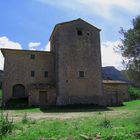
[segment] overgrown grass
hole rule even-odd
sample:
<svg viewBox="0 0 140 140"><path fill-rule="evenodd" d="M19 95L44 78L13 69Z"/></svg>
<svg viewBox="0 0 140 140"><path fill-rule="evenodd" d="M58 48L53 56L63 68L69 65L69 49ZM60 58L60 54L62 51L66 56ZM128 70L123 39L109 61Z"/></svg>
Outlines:
<svg viewBox="0 0 140 140"><path fill-rule="evenodd" d="M94 140L92 139L99 140L139 140L140 138L139 134L140 132L140 100L134 100L136 101L126 102L125 101L124 106L120 107L111 107L112 111L106 112L99 111L92 116L86 117L82 117L70 119L52 119L54 120L48 119L38 120L37 119L35 123L32 123L28 120L25 124L21 121L15 123L16 127L15 131L11 134L6 135L3 139L4 140L57 140ZM119 111L122 112L128 111L132 112L131 115L127 114L115 115L114 114ZM26 116L27 117L23 116L27 119L28 115L27 113Z"/></svg>
<svg viewBox="0 0 140 140"><path fill-rule="evenodd" d="M135 140L139 138L135 137L135 131L136 133L139 129L138 127L133 120L134 119L129 118L125 119L125 121L122 119L117 120L115 119L111 119L110 117L110 122L112 123L112 127L101 127L100 124L103 121L99 118L94 119L96 118L89 117L91 118L85 118L70 120L52 120L54 121L49 120L45 120L39 121L35 124L29 125L31 124L24 124L22 127L21 124L17 124L17 129L13 135L6 135L8 136L4 138L7 140L16 140L14 139L21 140L25 140L23 139L30 140L39 140L39 138L45 138L46 140L50 139L59 140L65 140L69 138L77 140L83 140L82 135L87 136L87 138L91 138L93 139L97 137L97 136L104 140L126 140L124 139L131 140ZM16 138L14 136L15 134Z"/></svg>

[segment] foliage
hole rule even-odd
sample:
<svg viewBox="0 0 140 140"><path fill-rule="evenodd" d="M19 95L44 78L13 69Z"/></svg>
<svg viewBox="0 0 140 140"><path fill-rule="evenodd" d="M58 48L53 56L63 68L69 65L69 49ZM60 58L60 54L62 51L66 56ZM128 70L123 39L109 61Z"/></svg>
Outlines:
<svg viewBox="0 0 140 140"><path fill-rule="evenodd" d="M22 119L22 123L25 124L29 122L29 121L27 117L27 114L26 111Z"/></svg>
<svg viewBox="0 0 140 140"><path fill-rule="evenodd" d="M9 133L11 133L14 128L14 125L13 120L9 120L8 116L8 112L6 115L4 115L2 110L1 109L0 120L0 135L1 137Z"/></svg>
<svg viewBox="0 0 140 140"><path fill-rule="evenodd" d="M139 99L140 97L140 89L136 87L132 86L130 86L128 90L130 94L132 100L133 99Z"/></svg>
<svg viewBox="0 0 140 140"><path fill-rule="evenodd" d="M133 27L126 31L122 27L120 32L123 36L122 43L123 44L118 46L118 47L122 54L122 55L125 59L123 60L123 64L124 64L127 70L127 74L130 80L134 80L132 81L136 83L136 84L140 84L140 16L138 16L134 19L133 20Z"/></svg>
<svg viewBox="0 0 140 140"><path fill-rule="evenodd" d="M2 97L2 90L0 90L0 97Z"/></svg>

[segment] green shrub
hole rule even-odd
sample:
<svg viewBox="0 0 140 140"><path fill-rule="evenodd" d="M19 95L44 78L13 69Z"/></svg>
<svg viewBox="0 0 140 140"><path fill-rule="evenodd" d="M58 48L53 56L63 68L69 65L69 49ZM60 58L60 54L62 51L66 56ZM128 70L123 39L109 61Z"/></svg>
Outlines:
<svg viewBox="0 0 140 140"><path fill-rule="evenodd" d="M0 116L0 135L1 137L7 134L7 133L11 133L14 128L14 125L13 120L9 120L8 116L8 112L5 116L3 113L3 111L1 111Z"/></svg>
<svg viewBox="0 0 140 140"><path fill-rule="evenodd" d="M131 98L132 99L136 99L140 98L140 89L136 87L132 86L130 86L128 90L130 94Z"/></svg>

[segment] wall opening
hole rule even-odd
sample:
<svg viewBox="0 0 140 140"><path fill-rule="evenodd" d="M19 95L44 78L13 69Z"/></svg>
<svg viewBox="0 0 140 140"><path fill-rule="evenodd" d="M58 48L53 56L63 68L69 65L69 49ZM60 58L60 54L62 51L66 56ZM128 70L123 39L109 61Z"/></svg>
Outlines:
<svg viewBox="0 0 140 140"><path fill-rule="evenodd" d="M25 97L25 86L21 84L17 84L13 86L13 97L16 98L21 98Z"/></svg>
<svg viewBox="0 0 140 140"><path fill-rule="evenodd" d="M48 99L47 95L47 91L39 91L39 105L42 106L46 106L47 104L47 97Z"/></svg>
<svg viewBox="0 0 140 140"><path fill-rule="evenodd" d="M79 71L79 77L84 78L85 76L85 75L84 71Z"/></svg>
<svg viewBox="0 0 140 140"><path fill-rule="evenodd" d="M77 35L79 36L83 36L81 35L83 34L81 29L78 29L77 31Z"/></svg>

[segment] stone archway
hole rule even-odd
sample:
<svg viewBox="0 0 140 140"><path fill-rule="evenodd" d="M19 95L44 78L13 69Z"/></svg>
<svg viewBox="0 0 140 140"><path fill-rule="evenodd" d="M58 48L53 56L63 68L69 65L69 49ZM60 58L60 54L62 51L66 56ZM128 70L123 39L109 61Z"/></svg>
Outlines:
<svg viewBox="0 0 140 140"><path fill-rule="evenodd" d="M20 98L25 97L25 86L21 84L17 84L13 86L13 98Z"/></svg>

